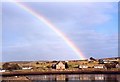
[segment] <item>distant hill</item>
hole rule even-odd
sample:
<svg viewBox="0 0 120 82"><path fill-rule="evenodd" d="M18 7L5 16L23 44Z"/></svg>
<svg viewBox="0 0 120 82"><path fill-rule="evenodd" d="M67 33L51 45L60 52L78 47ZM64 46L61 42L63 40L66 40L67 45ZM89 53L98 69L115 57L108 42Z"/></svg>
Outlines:
<svg viewBox="0 0 120 82"><path fill-rule="evenodd" d="M49 61L39 60L37 61L15 61L5 62L1 62L2 64L7 63L12 63L23 64L27 64L33 62L51 62L56 61L57 63L57 60ZM86 61L90 59L86 59L84 60L64 60L66 61L73 62ZM106 60L115 59L120 59L120 57L112 57L110 58L99 58L102 59ZM98 58L96 59L95 57L94 60L100 60Z"/></svg>
<svg viewBox="0 0 120 82"><path fill-rule="evenodd" d="M110 59L108 60L113 59L120 59L120 57L113 57L109 58L100 58L102 59L106 59L104 60Z"/></svg>

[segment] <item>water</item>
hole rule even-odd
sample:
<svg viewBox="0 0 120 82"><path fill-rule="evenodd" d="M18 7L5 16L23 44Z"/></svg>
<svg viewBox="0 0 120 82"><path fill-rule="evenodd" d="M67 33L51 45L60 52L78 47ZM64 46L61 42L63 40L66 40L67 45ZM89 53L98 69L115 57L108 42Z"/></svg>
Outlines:
<svg viewBox="0 0 120 82"><path fill-rule="evenodd" d="M27 76L30 80L34 80L34 82L38 82L38 80L42 80L53 81L51 82L55 81L54 82L61 80L65 82L76 81L82 82L80 81L84 82L82 81L96 82L100 81L101 82L120 82L120 74L64 74L66 75L62 74L60 75L31 75Z"/></svg>

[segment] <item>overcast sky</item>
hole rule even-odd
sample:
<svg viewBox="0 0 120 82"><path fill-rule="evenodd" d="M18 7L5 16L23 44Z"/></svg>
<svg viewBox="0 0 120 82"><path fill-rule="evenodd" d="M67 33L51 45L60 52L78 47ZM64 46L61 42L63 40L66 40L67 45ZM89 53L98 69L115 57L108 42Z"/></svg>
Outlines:
<svg viewBox="0 0 120 82"><path fill-rule="evenodd" d="M108 2L97 2L89 3L91 2L75 3L68 3L62 2L57 3L53 2L49 3L50 2L25 2L27 3L23 3L28 6L33 10L41 14L54 24L55 26L72 40L72 41L79 49L84 55L87 58L92 57L90 56L97 58L110 57L114 57L118 56L118 7L118 3ZM2 25L3 39L2 37L3 43L3 53L2 55L3 61L7 61L36 60L63 60L80 59L70 47L52 30L45 24L36 18L28 12L18 6L14 3L10 3L4 2L2 5Z"/></svg>

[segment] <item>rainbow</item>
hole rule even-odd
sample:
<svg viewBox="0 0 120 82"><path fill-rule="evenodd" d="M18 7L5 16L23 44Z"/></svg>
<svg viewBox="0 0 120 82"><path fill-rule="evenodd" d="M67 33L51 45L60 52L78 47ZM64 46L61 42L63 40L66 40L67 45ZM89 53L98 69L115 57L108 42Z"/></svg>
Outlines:
<svg viewBox="0 0 120 82"><path fill-rule="evenodd" d="M81 58L79 59L85 59L84 55L82 53L79 49L78 47L77 49L77 47L67 36L58 29L57 28L57 27L52 24L49 20L40 14L39 14L35 11L29 7L24 4L19 2L13 1L16 5L28 12L39 20L45 24L52 30L60 37L64 40L69 47L74 51L76 55L79 55L77 56Z"/></svg>

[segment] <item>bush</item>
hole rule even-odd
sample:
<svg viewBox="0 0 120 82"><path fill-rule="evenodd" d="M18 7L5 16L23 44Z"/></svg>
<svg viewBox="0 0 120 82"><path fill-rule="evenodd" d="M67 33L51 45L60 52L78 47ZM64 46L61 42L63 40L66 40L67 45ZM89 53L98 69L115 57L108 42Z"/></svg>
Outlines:
<svg viewBox="0 0 120 82"><path fill-rule="evenodd" d="M36 64L39 64L39 62L36 62Z"/></svg>

